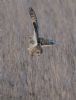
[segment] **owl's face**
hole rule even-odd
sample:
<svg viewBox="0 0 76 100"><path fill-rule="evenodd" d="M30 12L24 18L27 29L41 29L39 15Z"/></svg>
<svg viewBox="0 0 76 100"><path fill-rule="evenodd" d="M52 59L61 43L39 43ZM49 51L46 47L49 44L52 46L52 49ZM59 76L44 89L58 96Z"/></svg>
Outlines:
<svg viewBox="0 0 76 100"><path fill-rule="evenodd" d="M31 56L36 55L40 55L42 53L42 49L40 45L38 45L30 49L29 50L30 55L33 55Z"/></svg>
<svg viewBox="0 0 76 100"><path fill-rule="evenodd" d="M41 46L36 46L36 51L34 52L38 55L40 55L42 53L42 49Z"/></svg>

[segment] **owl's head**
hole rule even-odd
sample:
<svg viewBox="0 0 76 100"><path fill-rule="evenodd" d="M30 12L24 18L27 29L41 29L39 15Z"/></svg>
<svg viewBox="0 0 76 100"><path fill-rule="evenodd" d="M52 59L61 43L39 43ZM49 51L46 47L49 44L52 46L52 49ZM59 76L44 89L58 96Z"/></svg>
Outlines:
<svg viewBox="0 0 76 100"><path fill-rule="evenodd" d="M36 55L40 56L38 55L42 54L43 51L42 50L41 46L39 45L36 46L32 48L29 48L29 52L31 56Z"/></svg>

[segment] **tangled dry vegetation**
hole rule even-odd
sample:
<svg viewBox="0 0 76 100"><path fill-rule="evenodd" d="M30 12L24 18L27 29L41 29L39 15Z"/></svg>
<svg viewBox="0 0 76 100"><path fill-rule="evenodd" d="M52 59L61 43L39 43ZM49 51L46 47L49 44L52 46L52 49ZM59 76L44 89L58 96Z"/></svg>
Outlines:
<svg viewBox="0 0 76 100"><path fill-rule="evenodd" d="M0 0L0 100L75 100L76 98L76 0ZM44 47L44 52L40 56L36 56L32 57L29 54L27 50L28 46L28 37L32 35L33 31L33 29L30 17L28 11L29 6L32 6L35 10L38 17L39 25L40 36L45 37L59 41L61 41L61 44L45 48Z"/></svg>

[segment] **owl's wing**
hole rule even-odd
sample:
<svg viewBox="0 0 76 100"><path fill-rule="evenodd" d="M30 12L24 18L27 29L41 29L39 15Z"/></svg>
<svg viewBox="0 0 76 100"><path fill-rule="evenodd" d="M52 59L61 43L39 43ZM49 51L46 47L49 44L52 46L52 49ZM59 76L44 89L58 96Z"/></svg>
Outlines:
<svg viewBox="0 0 76 100"><path fill-rule="evenodd" d="M55 45L53 44L57 44L59 43L53 40L41 38L39 38L39 43L40 43L42 47L46 46Z"/></svg>
<svg viewBox="0 0 76 100"><path fill-rule="evenodd" d="M30 7L29 9L29 13L32 20L32 23L34 28L34 32L33 39L35 42L36 43L38 43L38 37L39 39L38 30L38 24L36 15L34 10Z"/></svg>

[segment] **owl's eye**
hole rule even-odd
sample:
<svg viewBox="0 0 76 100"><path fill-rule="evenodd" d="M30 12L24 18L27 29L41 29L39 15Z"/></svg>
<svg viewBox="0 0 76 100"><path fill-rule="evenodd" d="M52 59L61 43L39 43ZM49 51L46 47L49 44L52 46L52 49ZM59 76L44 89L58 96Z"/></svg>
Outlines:
<svg viewBox="0 0 76 100"><path fill-rule="evenodd" d="M37 50L36 53L39 54L40 54L40 50Z"/></svg>
<svg viewBox="0 0 76 100"><path fill-rule="evenodd" d="M41 52L37 51L38 54Z"/></svg>

